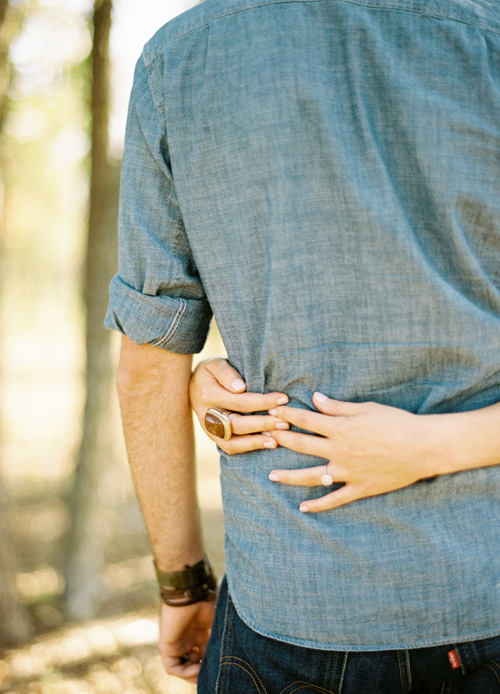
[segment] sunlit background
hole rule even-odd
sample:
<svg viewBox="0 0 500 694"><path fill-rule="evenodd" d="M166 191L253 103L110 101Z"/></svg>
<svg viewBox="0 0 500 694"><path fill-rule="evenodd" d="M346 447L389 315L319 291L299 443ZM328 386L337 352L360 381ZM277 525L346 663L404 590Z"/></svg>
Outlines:
<svg viewBox="0 0 500 694"><path fill-rule="evenodd" d="M88 384L86 377L86 309L83 294L85 259L87 253L92 136L90 99L93 1L86 0L10 0L6 20L0 24L0 52L10 42L10 66L5 118L0 132L1 181L0 274L0 585L14 584L14 592L0 592L0 624L10 624L14 603L19 609L10 632L25 635L11 640L8 627L0 635L0 694L122 693L127 694L194 692L193 687L166 677L156 651L158 603L149 547L126 465L115 395L111 399L108 449L98 455L93 481L95 496L84 531L103 550L94 592L83 601L65 602L67 568L78 548L68 542L76 496L85 492L75 487L75 467L81 453L82 426ZM114 0L110 44L111 73L109 133L110 172L121 156L128 98L135 63L145 42L167 21L198 3L194 0ZM221 508L216 450L197 430L199 486L208 549L220 576L223 569ZM223 351L214 329L201 358ZM114 337L109 349L116 360L118 340Z"/></svg>

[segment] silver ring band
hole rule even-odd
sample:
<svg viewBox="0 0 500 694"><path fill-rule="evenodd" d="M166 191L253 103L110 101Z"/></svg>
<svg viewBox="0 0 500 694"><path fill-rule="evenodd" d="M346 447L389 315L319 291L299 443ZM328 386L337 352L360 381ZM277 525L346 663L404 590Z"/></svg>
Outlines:
<svg viewBox="0 0 500 694"><path fill-rule="evenodd" d="M323 473L321 477L321 484L326 487L330 486L333 484L333 480L332 476L328 473L328 467L326 464L324 467Z"/></svg>

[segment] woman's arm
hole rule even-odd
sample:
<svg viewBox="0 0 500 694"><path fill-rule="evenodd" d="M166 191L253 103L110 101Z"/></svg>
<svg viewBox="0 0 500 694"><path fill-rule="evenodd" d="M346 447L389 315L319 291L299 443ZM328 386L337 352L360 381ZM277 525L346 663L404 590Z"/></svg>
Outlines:
<svg viewBox="0 0 500 694"><path fill-rule="evenodd" d="M304 501L299 508L303 512L316 512L332 509L362 498L382 494L402 488L424 478L500 464L500 403L474 411L457 413L429 415L416 415L400 409L371 402L352 403L333 400L315 392L313 399L319 413L290 407L275 408L270 412L284 421L316 435L287 431L273 431L272 435L279 445L295 451L324 458L334 482L343 482L344 486L318 499ZM296 470L273 470L270 475L271 481L300 486L320 486L325 465Z"/></svg>

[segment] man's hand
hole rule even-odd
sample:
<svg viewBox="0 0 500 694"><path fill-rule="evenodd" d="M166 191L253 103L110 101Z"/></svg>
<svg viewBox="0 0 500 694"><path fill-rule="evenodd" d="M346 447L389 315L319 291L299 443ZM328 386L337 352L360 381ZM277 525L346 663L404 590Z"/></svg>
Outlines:
<svg viewBox="0 0 500 694"><path fill-rule="evenodd" d="M184 607L173 607L162 604L160 623L160 636L159 647L163 663L167 673L194 683L197 681L201 665L201 661L205 653L215 612L215 602L201 601Z"/></svg>
<svg viewBox="0 0 500 694"><path fill-rule="evenodd" d="M336 401L315 392L314 403L320 413L289 407L281 407L271 410L272 414L301 429L312 432L318 435L287 431L273 431L272 435L281 446L299 452L324 458L333 481L344 483L343 487L320 498L304 501L300 506L301 512L315 512L333 509L362 498L383 494L408 486L421 479L439 474L443 471L443 464L453 460L453 442L457 415L416 415L400 409L371 402L355 403ZM293 470L273 470L270 475L271 481L300 486L320 486L324 465Z"/></svg>

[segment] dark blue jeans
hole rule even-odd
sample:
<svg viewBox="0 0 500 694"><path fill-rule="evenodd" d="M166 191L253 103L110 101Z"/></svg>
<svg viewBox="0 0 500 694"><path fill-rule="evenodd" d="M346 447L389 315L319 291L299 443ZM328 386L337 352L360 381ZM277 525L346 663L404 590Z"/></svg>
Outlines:
<svg viewBox="0 0 500 694"><path fill-rule="evenodd" d="M221 586L212 634L202 666L198 683L198 694L397 694L411 692L422 694L500 694L500 636L479 641L427 648L373 652L331 652L294 646L259 635L249 628L239 617L234 607L224 579Z"/></svg>

